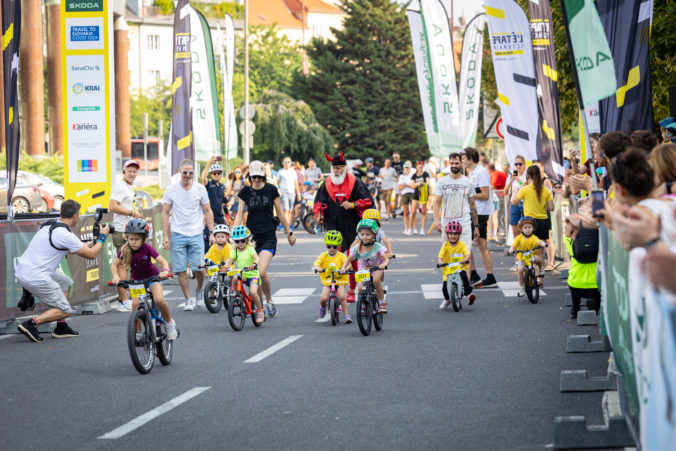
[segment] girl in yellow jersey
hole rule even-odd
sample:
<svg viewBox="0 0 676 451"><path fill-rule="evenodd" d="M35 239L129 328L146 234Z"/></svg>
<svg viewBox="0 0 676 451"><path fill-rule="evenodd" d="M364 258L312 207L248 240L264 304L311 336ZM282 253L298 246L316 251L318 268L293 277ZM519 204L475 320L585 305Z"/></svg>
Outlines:
<svg viewBox="0 0 676 451"><path fill-rule="evenodd" d="M469 297L469 305L474 304L476 297L472 293L473 289L469 282L467 271L470 253L466 245L460 239L462 232L462 225L456 221L450 221L445 228L447 238L439 252L438 257L438 262L440 265L446 263L461 263L461 271L460 276L463 283L463 291L464 295ZM451 274L458 268L449 265L444 267L443 272L443 284L442 288L444 299L439 307L441 309L446 309L450 305L449 294L447 286L447 276Z"/></svg>
<svg viewBox="0 0 676 451"><path fill-rule="evenodd" d="M338 271L344 264L347 258L340 250L342 242L342 235L337 230L329 230L326 234L324 240L327 250L321 254L313 264L313 269L318 272L322 271L321 276L323 286L320 297L320 308L319 315L321 319L326 315L326 305L329 298L332 278L331 271L333 270ZM336 289L338 298L340 302L346 324L350 324L352 320L348 310L348 305L346 301L345 285L349 283L349 279L347 275L340 275L336 274Z"/></svg>

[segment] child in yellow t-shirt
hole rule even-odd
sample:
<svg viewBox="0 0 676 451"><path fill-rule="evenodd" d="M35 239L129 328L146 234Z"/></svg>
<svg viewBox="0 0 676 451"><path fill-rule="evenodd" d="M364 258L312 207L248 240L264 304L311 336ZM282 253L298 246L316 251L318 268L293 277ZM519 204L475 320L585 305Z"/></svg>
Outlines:
<svg viewBox="0 0 676 451"><path fill-rule="evenodd" d="M205 260L209 260L214 264L219 265L224 262L225 262L230 258L231 248L229 244L229 239L230 231L228 226L223 224L217 224L214 228L214 234L215 244L211 246L205 256Z"/></svg>
<svg viewBox="0 0 676 451"><path fill-rule="evenodd" d="M460 276L463 283L463 291L465 296L469 296L469 305L473 304L476 298L472 293L473 289L469 282L467 271L470 253L465 243L459 240L462 233L462 226L459 222L451 221L446 225L445 229L447 240L442 246L438 255L438 262L440 265L445 263L460 264L461 267L448 265L443 268L443 284L442 288L444 299L439 307L441 309L446 309L450 305L449 294L447 286L447 276L453 273L458 269L461 269Z"/></svg>
<svg viewBox="0 0 676 451"><path fill-rule="evenodd" d="M316 272L321 272L322 285L323 285L320 297L320 306L319 315L322 319L326 314L326 305L331 291L332 271L338 271L344 264L347 259L346 255L339 251L342 243L342 235L337 230L331 230L326 233L324 240L327 250L321 254L313 264L313 270ZM336 292L342 308L345 323L350 324L352 320L348 310L345 293L345 286L350 282L346 274L336 274Z"/></svg>
<svg viewBox="0 0 676 451"><path fill-rule="evenodd" d="M538 272L538 284L542 288L544 275L543 266L544 264L542 255L537 250L538 247L546 247L547 243L541 240L533 234L535 227L535 220L529 216L525 216L520 219L518 226L521 233L515 237L509 252L514 253L515 251L524 252L534 250L535 257L534 262ZM518 277L520 288L518 295L520 297L525 296L524 281L525 266L523 255L517 255Z"/></svg>

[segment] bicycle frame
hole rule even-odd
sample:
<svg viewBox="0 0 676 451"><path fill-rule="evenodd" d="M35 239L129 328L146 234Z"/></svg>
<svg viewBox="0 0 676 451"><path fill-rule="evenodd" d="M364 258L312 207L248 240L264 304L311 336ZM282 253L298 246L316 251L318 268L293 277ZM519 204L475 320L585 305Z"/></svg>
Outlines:
<svg viewBox="0 0 676 451"><path fill-rule="evenodd" d="M151 342L156 344L166 337L166 333L158 337L157 330L157 321L166 326L165 321L158 310L153 298L150 284L157 281L162 281L156 276L151 278L143 280L121 280L118 285L129 289L132 298L137 297L139 301L136 310L147 310L150 315L148 319ZM108 285L113 285L110 281ZM142 287L143 292L140 291Z"/></svg>
<svg viewBox="0 0 676 451"><path fill-rule="evenodd" d="M238 269L234 270L229 270L227 274L232 276L231 283L231 291L241 293L244 303L245 308L245 312L248 316L253 314L252 304L253 306L253 300L244 288L244 284L242 280L241 270Z"/></svg>

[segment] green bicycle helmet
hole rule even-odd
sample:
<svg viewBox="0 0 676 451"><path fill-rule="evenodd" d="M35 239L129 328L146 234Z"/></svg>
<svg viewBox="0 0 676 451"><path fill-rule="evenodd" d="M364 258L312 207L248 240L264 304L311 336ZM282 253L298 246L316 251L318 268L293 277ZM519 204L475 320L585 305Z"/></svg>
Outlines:
<svg viewBox="0 0 676 451"><path fill-rule="evenodd" d="M240 226L236 226L233 230L232 237L233 240L237 240L249 238L251 236L251 232L250 231L247 227L243 225L238 225Z"/></svg>
<svg viewBox="0 0 676 451"><path fill-rule="evenodd" d="M357 226L357 232L358 232L363 229L366 229L371 231L375 234L377 234L379 230L378 222L373 219L363 219L361 220L360 220Z"/></svg>
<svg viewBox="0 0 676 451"><path fill-rule="evenodd" d="M324 242L326 245L330 245L339 246L342 244L342 236L340 232L336 230L329 230L326 234L324 238Z"/></svg>

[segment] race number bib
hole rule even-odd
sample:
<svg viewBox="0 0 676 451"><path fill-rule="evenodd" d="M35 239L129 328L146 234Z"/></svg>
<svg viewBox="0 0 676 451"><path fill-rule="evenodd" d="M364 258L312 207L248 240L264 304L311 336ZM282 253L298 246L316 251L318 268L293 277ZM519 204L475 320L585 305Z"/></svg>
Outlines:
<svg viewBox="0 0 676 451"><path fill-rule="evenodd" d="M216 265L212 266L209 266L207 270L208 276L211 276L218 273L219 269L220 268Z"/></svg>
<svg viewBox="0 0 676 451"><path fill-rule="evenodd" d="M138 297L146 294L146 290L144 285L130 285L130 295L133 297Z"/></svg>
<svg viewBox="0 0 676 451"><path fill-rule="evenodd" d="M370 272L367 270L364 271L359 271L354 274L356 283L357 282L361 282L365 281L370 280Z"/></svg>

